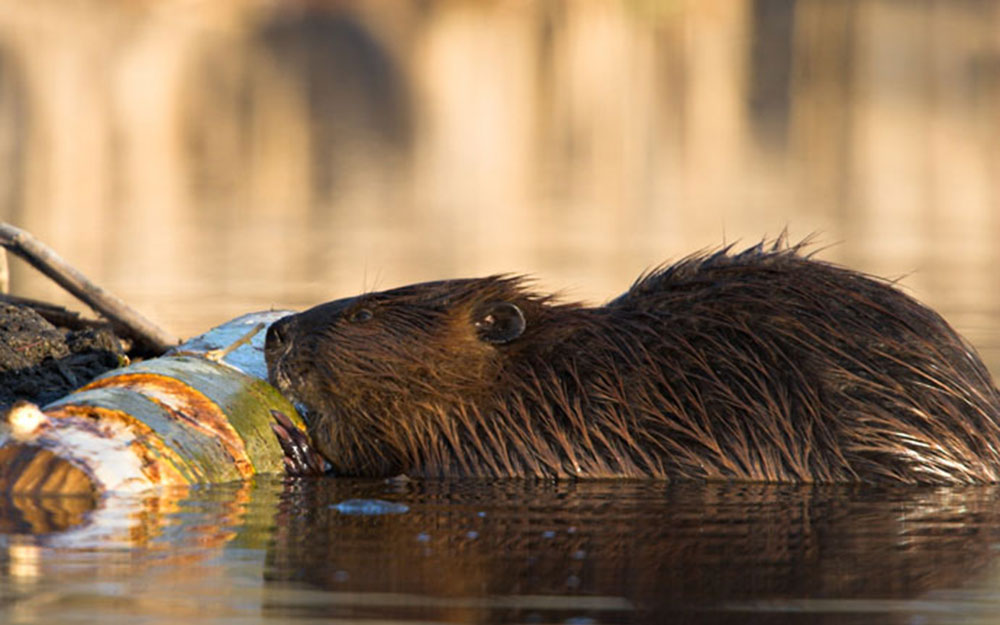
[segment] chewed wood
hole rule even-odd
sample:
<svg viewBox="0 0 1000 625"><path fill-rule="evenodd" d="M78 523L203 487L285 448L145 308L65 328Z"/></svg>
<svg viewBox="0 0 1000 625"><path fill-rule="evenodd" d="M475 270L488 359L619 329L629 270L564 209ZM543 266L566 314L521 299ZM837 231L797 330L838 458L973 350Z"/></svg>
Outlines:
<svg viewBox="0 0 1000 625"><path fill-rule="evenodd" d="M81 391L103 388L121 388L136 392L164 407L175 418L189 427L216 439L226 451L240 476L245 478L253 475L255 471L243 440L218 405L189 384L170 376L145 372L123 373L102 377L83 387Z"/></svg>
<svg viewBox="0 0 1000 625"><path fill-rule="evenodd" d="M72 421L74 426L100 440L117 443L128 448L131 454L139 463L140 469L136 479L145 481L145 486L182 486L198 481L199 476L182 455L165 443L161 436L135 415L119 409L111 409L92 405L67 403L46 410L46 414L53 419ZM100 452L94 451L96 471L107 470L107 466L100 466Z"/></svg>

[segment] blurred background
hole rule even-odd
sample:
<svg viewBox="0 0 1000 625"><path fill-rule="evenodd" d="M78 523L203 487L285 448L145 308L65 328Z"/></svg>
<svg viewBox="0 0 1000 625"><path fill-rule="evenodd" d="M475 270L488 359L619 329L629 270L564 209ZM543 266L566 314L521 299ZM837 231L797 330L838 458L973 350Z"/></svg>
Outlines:
<svg viewBox="0 0 1000 625"><path fill-rule="evenodd" d="M645 268L726 242L749 245L787 230L794 241L817 232L821 258L889 277L942 312L984 352L996 372L1000 363L1000 278L996 272L1000 226L1000 3L971 0L674 0L318 1L157 0L0 0L0 218L32 231L88 275L181 337L191 335L246 312L274 307L303 307L332 298L424 280L512 271L534 274L542 287L597 304L618 294ZM14 293L70 305L59 289L19 262L12 268Z"/></svg>

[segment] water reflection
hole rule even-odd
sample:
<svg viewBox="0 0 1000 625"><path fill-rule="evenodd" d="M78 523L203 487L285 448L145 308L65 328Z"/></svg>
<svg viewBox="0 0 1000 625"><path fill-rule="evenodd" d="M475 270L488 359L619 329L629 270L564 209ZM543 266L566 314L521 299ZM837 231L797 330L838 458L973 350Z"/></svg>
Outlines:
<svg viewBox="0 0 1000 625"><path fill-rule="evenodd" d="M401 486L394 497L411 507L407 515L360 518L331 511L328 503L360 494L357 485L329 481L313 484L289 516L287 530L280 530L268 560L267 579L299 582L337 594L337 598L314 605L277 604L267 607L313 617L412 619L477 622L564 622L587 617L595 622L678 620L705 622L745 622L756 614L773 618L783 610L806 613L811 621L843 622L844 613L873 610L863 600L910 599L936 589L955 588L971 581L992 562L998 514L995 489L958 491L796 487L751 485L671 485L634 483L530 484L514 483L501 485L420 483ZM825 621L828 607L791 602L819 598L834 602L849 598L854 605ZM369 595L388 591L396 595L391 602Z"/></svg>
<svg viewBox="0 0 1000 625"><path fill-rule="evenodd" d="M2 495L0 499L0 534L44 534L63 531L86 523L86 516L97 507L97 502L89 497L37 497L17 495Z"/></svg>
<svg viewBox="0 0 1000 625"><path fill-rule="evenodd" d="M0 536L0 616L50 622L73 612L98 620L117 613L202 622L231 618L259 621L330 619L393 622L621 622L776 623L911 622L917 614L929 624L956 612L970 622L1000 608L994 546L1000 526L1000 491L996 488L880 488L626 482L547 483L423 482L400 483L325 479L210 487L172 496L103 501L96 511L70 514L77 524L57 532L34 525ZM394 513L345 514L335 505L355 499L378 499L408 507L384 507Z"/></svg>

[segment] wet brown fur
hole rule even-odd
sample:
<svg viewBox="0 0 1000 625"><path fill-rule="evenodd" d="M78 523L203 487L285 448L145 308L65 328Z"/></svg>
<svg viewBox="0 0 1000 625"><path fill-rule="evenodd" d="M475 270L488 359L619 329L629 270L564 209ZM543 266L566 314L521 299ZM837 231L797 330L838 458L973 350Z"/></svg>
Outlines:
<svg viewBox="0 0 1000 625"><path fill-rule="evenodd" d="M1000 476L1000 396L979 356L941 317L884 281L807 257L801 247L778 242L735 253L730 249L690 257L642 276L626 293L599 308L567 303L533 292L524 278L504 276L425 283L327 303L275 323L268 333L267 358L272 382L306 408L312 438L340 475L604 477L637 477L820 482L863 481L929 483L995 482ZM525 318L524 333L502 345L483 341L475 323L497 302L515 303Z"/></svg>

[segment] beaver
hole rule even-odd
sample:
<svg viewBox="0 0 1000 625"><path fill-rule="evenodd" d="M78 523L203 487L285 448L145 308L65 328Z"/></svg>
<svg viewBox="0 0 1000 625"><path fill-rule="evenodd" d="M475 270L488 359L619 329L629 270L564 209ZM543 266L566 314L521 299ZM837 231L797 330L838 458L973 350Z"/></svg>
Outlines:
<svg viewBox="0 0 1000 625"><path fill-rule="evenodd" d="M638 478L812 482L983 483L1000 478L1000 397L989 373L974 349L937 314L886 281L816 259L804 246L778 241L736 250L731 246L690 256L641 275L625 293L596 308L534 291L530 279L509 275L429 282L332 301L277 321L267 331L265 354L271 382L303 408L313 442L338 474L345 476L603 478Z"/></svg>

